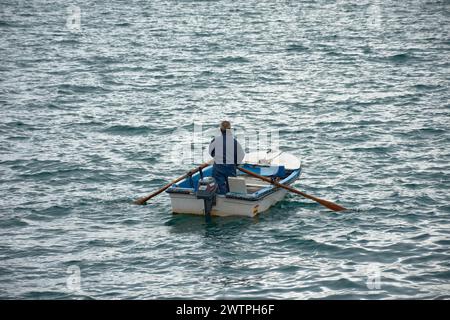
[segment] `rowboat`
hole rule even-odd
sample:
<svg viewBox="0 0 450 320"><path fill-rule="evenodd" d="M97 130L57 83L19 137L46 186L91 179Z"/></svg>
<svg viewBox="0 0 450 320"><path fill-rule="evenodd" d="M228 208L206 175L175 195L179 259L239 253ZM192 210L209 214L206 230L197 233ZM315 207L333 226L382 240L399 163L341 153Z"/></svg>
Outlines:
<svg viewBox="0 0 450 320"><path fill-rule="evenodd" d="M212 173L212 164L202 170L174 184L166 190L170 197L173 213L220 216L243 216L252 217L267 210L285 197L287 191L274 185L238 171L236 177L229 177L229 192L224 195L215 194L214 181L211 177ZM297 157L291 154L279 151L269 152L254 152L246 154L241 167L258 174L275 180L284 185L291 185L299 178L301 171L301 162Z"/></svg>

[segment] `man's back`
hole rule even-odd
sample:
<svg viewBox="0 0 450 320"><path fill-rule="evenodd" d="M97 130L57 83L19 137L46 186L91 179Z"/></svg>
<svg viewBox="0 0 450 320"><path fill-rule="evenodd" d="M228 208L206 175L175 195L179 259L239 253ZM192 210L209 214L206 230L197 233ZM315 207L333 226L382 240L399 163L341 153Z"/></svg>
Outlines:
<svg viewBox="0 0 450 320"><path fill-rule="evenodd" d="M216 136L211 142L209 148L209 154L213 157L216 164L232 164L236 165L241 163L244 158L245 154L243 149L239 142L235 139L230 130L227 130L226 133Z"/></svg>
<svg viewBox="0 0 450 320"><path fill-rule="evenodd" d="M236 166L241 163L245 155L244 151L240 144L234 137L231 132L231 124L227 121L223 121L220 126L221 134L215 137L211 142L209 146L209 153L214 158L214 162L212 175L215 179L218 185L218 194L224 194L229 191L228 182L228 177L232 176L236 176Z"/></svg>

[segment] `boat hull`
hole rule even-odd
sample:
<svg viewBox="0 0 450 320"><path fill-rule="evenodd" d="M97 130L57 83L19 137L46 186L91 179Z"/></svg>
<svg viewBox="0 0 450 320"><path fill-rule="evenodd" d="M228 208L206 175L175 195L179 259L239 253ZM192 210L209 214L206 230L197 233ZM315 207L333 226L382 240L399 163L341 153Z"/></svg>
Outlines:
<svg viewBox="0 0 450 320"><path fill-rule="evenodd" d="M224 217L229 216L242 216L253 217L262 212L267 210L285 197L287 191L283 189L279 189L259 200L242 200L218 195L216 199L216 204L211 211L211 215ZM170 194L173 213L176 214L180 213L185 214L204 215L204 201L195 197L197 196L190 194Z"/></svg>

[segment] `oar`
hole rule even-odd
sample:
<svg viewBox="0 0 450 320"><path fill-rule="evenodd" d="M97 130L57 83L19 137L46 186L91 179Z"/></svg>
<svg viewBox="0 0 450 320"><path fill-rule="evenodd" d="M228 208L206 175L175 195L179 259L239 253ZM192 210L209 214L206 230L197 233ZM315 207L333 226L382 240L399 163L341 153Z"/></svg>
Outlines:
<svg viewBox="0 0 450 320"><path fill-rule="evenodd" d="M260 179L264 181L268 182L274 185L285 189L292 192L300 195L304 197L312 200L317 202L322 205L334 211L338 211L347 210L347 209L332 202L315 197L307 194L289 186L285 185L266 177L260 175L248 170L241 167L238 167L239 170L247 174Z"/></svg>
<svg viewBox="0 0 450 320"><path fill-rule="evenodd" d="M133 202L134 204L143 205L150 199L166 190L167 189L174 184L180 181L204 168L211 164L212 160L211 161L204 163L198 167L179 177L175 179L158 190L145 197L140 198L136 200Z"/></svg>

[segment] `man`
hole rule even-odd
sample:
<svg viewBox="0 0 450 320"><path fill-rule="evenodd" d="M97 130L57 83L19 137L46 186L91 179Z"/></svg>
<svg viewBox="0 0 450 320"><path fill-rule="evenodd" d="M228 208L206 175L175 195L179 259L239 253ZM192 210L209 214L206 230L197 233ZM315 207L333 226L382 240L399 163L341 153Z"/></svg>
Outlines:
<svg viewBox="0 0 450 320"><path fill-rule="evenodd" d="M229 121L221 121L220 128L221 134L215 137L211 142L209 146L209 153L214 158L214 162L212 175L215 179L218 185L218 194L224 194L229 191L228 182L228 177L232 176L235 177L237 164L241 163L245 155L244 151L239 143L232 134L231 129L231 125Z"/></svg>

